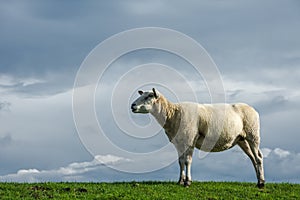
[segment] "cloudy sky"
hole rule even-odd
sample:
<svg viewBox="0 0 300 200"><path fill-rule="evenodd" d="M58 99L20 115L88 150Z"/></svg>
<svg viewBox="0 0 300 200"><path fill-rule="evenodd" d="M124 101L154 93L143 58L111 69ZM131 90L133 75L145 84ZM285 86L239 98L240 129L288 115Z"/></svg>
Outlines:
<svg viewBox="0 0 300 200"><path fill-rule="evenodd" d="M129 114L128 104L137 97L136 89L156 86L171 99L191 100L192 93L186 89L185 82L192 88L199 102L209 102L210 96L202 76L196 76L190 65L177 56L158 50L145 49L124 55L112 62L99 81L95 93L95 113L101 126L107 137L114 145L126 151L139 154L153 152L164 149L158 156L140 158L141 162L137 164L129 157L119 155L107 148L102 140L87 139L96 131L86 126L84 134L77 131L73 117L72 100L73 88L76 76L84 60L88 62L88 56L101 42L114 35L130 29L146 27L161 27L176 30L192 38L204 47L218 68L223 84L227 102L245 102L253 106L259 111L261 118L261 146L264 156L266 178L267 182L300 182L300 136L298 126L300 115L300 4L297 0L240 1L236 0L222 1L140 1L136 0L122 1L20 1L3 1L0 6L0 181L116 181L139 180L178 180L178 162L171 162L174 157L174 149L168 148L168 140L152 118L146 116ZM195 151L192 173L195 180L257 181L249 159L237 147L226 152L210 154L201 160L200 151ZM142 77L153 78L152 82L142 83L133 87L127 85L134 77L140 82ZM145 69L138 72L136 66L147 65L148 72L145 76ZM142 134L131 127L144 128ZM106 52L117 50L107 48L101 56L106 56ZM85 116L84 110L80 110L79 115ZM147 63L161 63L162 65L154 64L150 67ZM153 42L161 39L158 34ZM174 69L172 73L162 69ZM127 173L131 170L143 173ZM128 42L122 40L120 47ZM145 170L152 167L156 170ZM96 153L90 150L96 148Z"/></svg>

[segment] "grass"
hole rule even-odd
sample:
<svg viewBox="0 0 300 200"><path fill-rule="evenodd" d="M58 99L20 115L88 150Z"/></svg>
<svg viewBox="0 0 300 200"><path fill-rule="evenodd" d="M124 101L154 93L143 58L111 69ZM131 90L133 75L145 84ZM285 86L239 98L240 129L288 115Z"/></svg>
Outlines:
<svg viewBox="0 0 300 200"><path fill-rule="evenodd" d="M189 188L182 187L173 182L124 182L122 183L31 183L0 183L0 199L83 199L204 199L208 200L227 199L300 199L300 184L276 183L267 183L265 189L260 189L256 188L254 183L224 182L193 182Z"/></svg>

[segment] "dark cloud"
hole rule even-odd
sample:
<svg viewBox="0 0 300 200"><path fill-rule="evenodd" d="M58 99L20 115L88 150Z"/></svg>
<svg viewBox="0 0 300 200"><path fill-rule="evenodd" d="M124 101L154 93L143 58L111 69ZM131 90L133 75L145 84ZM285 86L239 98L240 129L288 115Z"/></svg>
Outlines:
<svg viewBox="0 0 300 200"><path fill-rule="evenodd" d="M1 3L1 21L2 25L0 43L1 72L18 77L44 79L45 83L16 89L22 92L35 93L47 93L51 94L71 88L77 71L84 58L98 43L111 35L130 28L148 26L159 26L173 28L191 36L204 45L220 68L222 74L230 74L236 77L246 72L249 79L257 79L255 72L261 68L270 68L276 66L298 66L299 55L295 54L300 45L297 38L300 33L299 18L298 5L292 5L292 2L278 2L274 3L264 2L244 2L230 1L225 4L220 2L202 2L194 1L184 4L180 1L175 1L171 4L164 1L155 1L150 3L137 1L117 2L105 2L91 1L87 2L49 1L44 2L30 1L25 3L10 1ZM277 8L283 8L278 12Z"/></svg>
<svg viewBox="0 0 300 200"><path fill-rule="evenodd" d="M300 105L297 105L297 103L290 100L286 97L282 95L277 95L279 96L273 96L275 97L269 96L271 97L267 100L259 102L256 104L256 108L263 114L265 115L284 111L293 110L298 107L300 108Z"/></svg>
<svg viewBox="0 0 300 200"><path fill-rule="evenodd" d="M119 27L122 20L119 22L114 18L122 13L118 11L118 6L113 3L99 3L98 1L88 2L73 2L47 1L43 2L35 1L31 1L24 3L11 1L13 2L1 2L1 10L0 51L0 73L11 76L17 79L26 79L30 78L43 80L43 83L28 86L16 85L12 91L37 95L58 93L72 88L76 73L79 68L81 63L91 50L100 42L118 31L111 31L112 27ZM122 19L121 15L118 19Z"/></svg>

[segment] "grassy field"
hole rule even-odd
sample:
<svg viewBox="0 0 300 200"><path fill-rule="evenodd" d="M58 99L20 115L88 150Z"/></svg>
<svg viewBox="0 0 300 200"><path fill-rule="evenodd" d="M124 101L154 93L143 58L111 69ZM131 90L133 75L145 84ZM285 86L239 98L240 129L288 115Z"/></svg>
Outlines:
<svg viewBox="0 0 300 200"><path fill-rule="evenodd" d="M300 184L293 184L281 183L283 184L268 183L264 189L257 189L254 183L222 182L193 182L192 186L185 188L173 182L126 182L124 183L36 183L32 184L24 183L0 183L0 199L204 199L208 200L221 199L300 199Z"/></svg>

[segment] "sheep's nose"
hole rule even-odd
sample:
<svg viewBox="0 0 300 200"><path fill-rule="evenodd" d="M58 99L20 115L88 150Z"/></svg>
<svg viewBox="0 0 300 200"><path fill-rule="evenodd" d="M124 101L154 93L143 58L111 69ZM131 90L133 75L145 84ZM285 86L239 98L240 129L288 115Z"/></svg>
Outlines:
<svg viewBox="0 0 300 200"><path fill-rule="evenodd" d="M136 104L134 102L131 106L131 109L136 109Z"/></svg>

